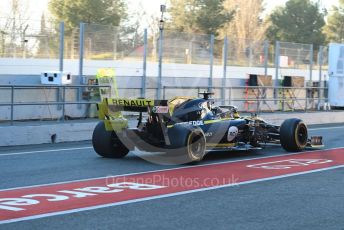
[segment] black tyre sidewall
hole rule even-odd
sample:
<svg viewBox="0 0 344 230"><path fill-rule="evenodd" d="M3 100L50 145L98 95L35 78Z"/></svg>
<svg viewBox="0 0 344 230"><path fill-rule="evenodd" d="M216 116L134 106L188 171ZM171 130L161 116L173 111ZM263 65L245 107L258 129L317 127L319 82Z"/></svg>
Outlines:
<svg viewBox="0 0 344 230"><path fill-rule="evenodd" d="M99 155L106 158L122 158L126 156L129 152L129 150L125 147L117 136L115 132L111 131L113 132L106 131L104 122L99 122L95 128L92 137L92 144L94 149L97 153Z"/></svg>
<svg viewBox="0 0 344 230"><path fill-rule="evenodd" d="M189 133L187 140L187 144L186 144L188 159L190 159L191 162L196 162L200 161L204 158L205 154L206 142L205 136L203 132L200 128L195 129ZM194 153L192 150L192 144L193 146L192 139L194 138L198 138L200 139L195 142L198 143L203 146L199 147L203 150L198 151Z"/></svg>
<svg viewBox="0 0 344 230"><path fill-rule="evenodd" d="M184 157L185 162L188 163L201 161L205 155L206 141L204 133L201 128L197 127L194 127L190 125L177 125L172 128L168 130L168 133L171 144L168 151L170 155L171 154L176 155ZM202 151L199 156L194 156L190 150L190 142L195 135L197 135L202 139L200 139L204 144Z"/></svg>
<svg viewBox="0 0 344 230"><path fill-rule="evenodd" d="M307 138L306 136L306 140L304 143L300 143L298 139L298 135L299 131L301 128L305 128L308 135L307 127L303 122L302 120L293 118L294 119L289 119L283 122L283 123L280 128L280 141L282 146L286 151L291 152L296 152L301 151L306 147L307 143Z"/></svg>

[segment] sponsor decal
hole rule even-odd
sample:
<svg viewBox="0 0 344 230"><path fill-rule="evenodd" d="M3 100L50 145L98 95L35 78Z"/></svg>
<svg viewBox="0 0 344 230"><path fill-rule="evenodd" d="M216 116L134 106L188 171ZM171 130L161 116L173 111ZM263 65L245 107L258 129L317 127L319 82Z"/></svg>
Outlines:
<svg viewBox="0 0 344 230"><path fill-rule="evenodd" d="M203 126L204 125L204 121L190 121L189 124L193 126Z"/></svg>
<svg viewBox="0 0 344 230"><path fill-rule="evenodd" d="M122 99L110 99L109 104L111 105L127 107L150 107L154 106L154 101L152 100L146 100L138 99L134 100Z"/></svg>
<svg viewBox="0 0 344 230"><path fill-rule="evenodd" d="M128 192L130 190L142 191L146 191L160 189L167 187L165 186L148 184L144 184L129 182L122 182L118 183L109 184L105 186L91 186L79 188L68 190L62 190L47 194L44 193L40 194L30 194L15 198L0 198L0 211L3 210L15 212L25 211L29 206L33 206L48 202L49 203L54 203L58 202L71 200L76 199L81 199L89 197L93 197L93 199L98 199L95 197L108 194L115 194Z"/></svg>
<svg viewBox="0 0 344 230"><path fill-rule="evenodd" d="M152 110L153 113L160 114L165 114L169 113L169 107L167 106L154 106Z"/></svg>
<svg viewBox="0 0 344 230"><path fill-rule="evenodd" d="M237 127L235 126L231 126L228 131L227 140L228 142L232 142L238 135L239 131Z"/></svg>
<svg viewBox="0 0 344 230"><path fill-rule="evenodd" d="M204 121L200 120L201 121L195 121L183 122L175 124L176 125L184 125L188 124L194 126L203 126L204 125Z"/></svg>
<svg viewBox="0 0 344 230"><path fill-rule="evenodd" d="M213 135L213 133L211 132L207 132L206 134L205 132L205 137L212 137Z"/></svg>

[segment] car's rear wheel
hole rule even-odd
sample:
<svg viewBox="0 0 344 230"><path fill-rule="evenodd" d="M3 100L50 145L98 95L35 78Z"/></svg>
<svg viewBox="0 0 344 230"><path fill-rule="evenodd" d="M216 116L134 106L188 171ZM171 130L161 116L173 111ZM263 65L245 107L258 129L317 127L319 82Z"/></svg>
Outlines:
<svg viewBox="0 0 344 230"><path fill-rule="evenodd" d="M308 137L308 132L307 127L303 122L302 120L298 119L289 119L285 121L284 121L280 128L280 139L281 145L286 151L291 152L296 152L304 150L307 145Z"/></svg>
<svg viewBox="0 0 344 230"><path fill-rule="evenodd" d="M202 160L205 154L206 145L206 141L205 136L203 132L200 128L193 130L189 133L186 146L186 154L187 158L192 162L194 162L201 161Z"/></svg>
<svg viewBox="0 0 344 230"><path fill-rule="evenodd" d="M104 122L99 122L94 130L92 138L92 141L93 147L97 154L103 157L108 158L122 158L126 156L129 152L129 149L123 144L114 131L110 132L105 129L105 125Z"/></svg>
<svg viewBox="0 0 344 230"><path fill-rule="evenodd" d="M175 127L171 130L169 130L169 135L171 142L171 148L168 153L175 155L173 156L179 156L175 159L178 159L178 164L183 164L201 161L204 157L206 152L206 139L204 133L201 128L197 127L179 125L179 126Z"/></svg>

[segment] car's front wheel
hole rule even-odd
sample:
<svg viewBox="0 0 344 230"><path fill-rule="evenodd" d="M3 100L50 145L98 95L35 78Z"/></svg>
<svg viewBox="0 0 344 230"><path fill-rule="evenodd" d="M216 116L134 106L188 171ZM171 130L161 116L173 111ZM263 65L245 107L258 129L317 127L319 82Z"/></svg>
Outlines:
<svg viewBox="0 0 344 230"><path fill-rule="evenodd" d="M280 128L280 139L281 145L286 151L291 152L296 152L304 150L307 145L308 137L308 132L307 127L302 120L298 119L289 119L285 121L284 121Z"/></svg>

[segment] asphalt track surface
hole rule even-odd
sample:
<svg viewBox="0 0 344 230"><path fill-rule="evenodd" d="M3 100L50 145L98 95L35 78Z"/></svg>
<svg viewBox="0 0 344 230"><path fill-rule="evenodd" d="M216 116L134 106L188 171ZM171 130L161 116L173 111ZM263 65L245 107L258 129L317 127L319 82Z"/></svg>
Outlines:
<svg viewBox="0 0 344 230"><path fill-rule="evenodd" d="M278 156L282 155L283 159L307 158L329 160L337 158L344 159L344 125L337 124L332 126L324 126L310 127L312 135L323 135L326 147L321 154L307 152L301 155L288 155L280 148L274 147L252 152L218 152L209 154L202 163L195 166L166 166L153 164L138 157L133 153L121 160L104 159L97 156L88 142L80 143L22 147L0 148L0 198L15 198L4 195L15 195L19 192L26 192L26 195L35 194L35 190L48 191L43 185L62 182L61 186L74 185L81 182L68 182L89 179L93 183L95 178L116 178L121 175L138 173L138 178L146 172L161 170L157 173L166 175L170 172L176 172L187 169L188 176L206 174L211 177L228 173L233 181L232 186L221 186L182 193L174 193L164 196L157 196L152 199L145 199L134 202L125 202L115 205L109 201L105 201L108 206L97 207L91 202L104 199L100 196L95 196L86 201L81 199L75 203L91 208L62 213L39 216L30 215L27 219L15 220L11 223L3 222L5 212L0 212L0 229L140 229L322 229L344 230L344 169L341 161L333 165L317 165L300 167L293 173L283 173L280 178L272 174L279 172L276 168L268 179L258 180L265 177L258 173L263 163L281 161ZM249 183L241 183L235 180L249 174L235 169L234 164L253 165L257 171L257 180L251 179ZM126 190L120 194L133 195L132 200L142 192L137 190ZM63 203L54 203L56 207L74 210ZM10 206L18 208L31 208L28 206ZM47 207L54 207L47 203ZM36 186L24 189L27 186ZM17 212L13 218L21 212Z"/></svg>

